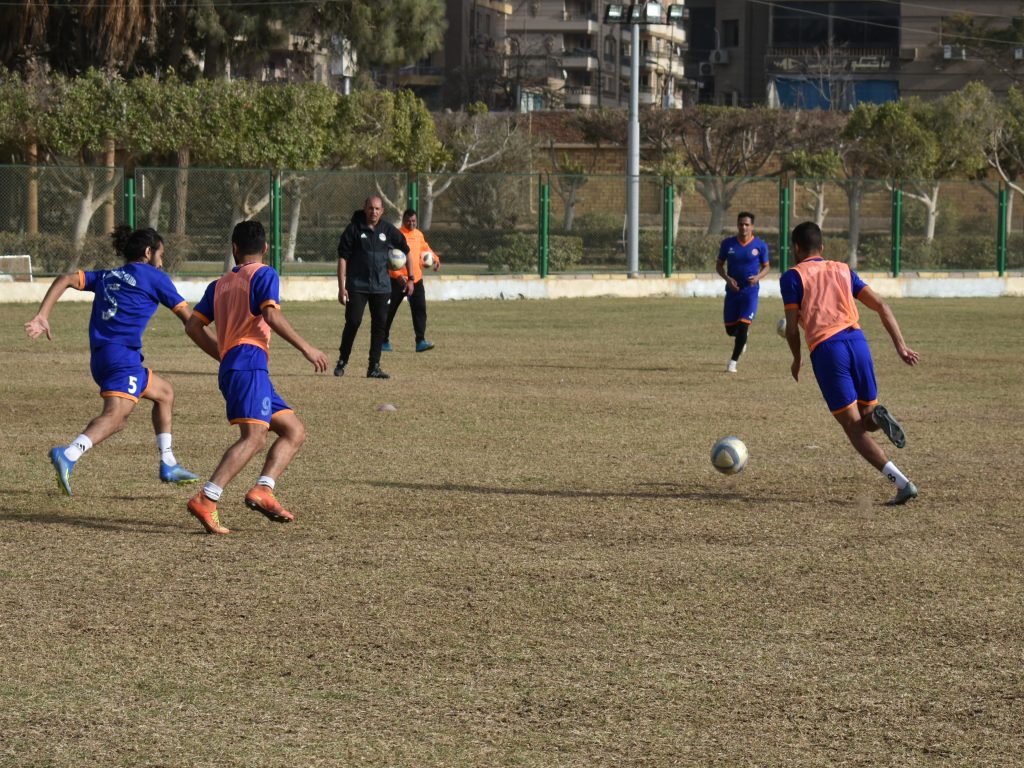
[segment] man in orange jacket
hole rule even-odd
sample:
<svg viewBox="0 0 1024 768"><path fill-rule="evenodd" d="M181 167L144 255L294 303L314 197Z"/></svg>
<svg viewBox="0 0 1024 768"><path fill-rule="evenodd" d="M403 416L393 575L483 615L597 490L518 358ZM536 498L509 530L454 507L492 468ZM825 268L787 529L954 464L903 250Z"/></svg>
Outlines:
<svg viewBox="0 0 1024 768"><path fill-rule="evenodd" d="M416 342L415 352L426 352L435 346L424 338L427 318L425 294L423 283L423 266L431 266L436 272L440 267L440 259L427 242L424 235L417 227L417 215L415 210L407 209L404 213L400 230L405 237L409 250L406 266L399 270L388 270L391 281L391 295L385 332L383 351L394 351L389 339L391 326L403 298L408 296Z"/></svg>

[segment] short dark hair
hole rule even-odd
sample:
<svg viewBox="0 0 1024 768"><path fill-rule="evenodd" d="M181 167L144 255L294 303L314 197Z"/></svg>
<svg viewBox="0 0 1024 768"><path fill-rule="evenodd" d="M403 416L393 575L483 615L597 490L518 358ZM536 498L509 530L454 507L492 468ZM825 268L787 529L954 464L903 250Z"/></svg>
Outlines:
<svg viewBox="0 0 1024 768"><path fill-rule="evenodd" d="M148 247L155 253L163 243L161 235L153 228L144 228L133 230L128 224L121 224L112 231L111 236L113 246L116 252L126 260L132 262L145 260L145 252Z"/></svg>
<svg viewBox="0 0 1024 768"><path fill-rule="evenodd" d="M408 218L409 216L413 216L417 215L417 210L409 208L403 212L402 217L404 219Z"/></svg>
<svg viewBox="0 0 1024 768"><path fill-rule="evenodd" d="M263 252L266 245L266 232L261 222L257 220L248 220L237 223L233 229L231 241L238 249L240 256L246 256Z"/></svg>
<svg viewBox="0 0 1024 768"><path fill-rule="evenodd" d="M742 211L737 214L737 221L743 218L749 218L752 224L756 221L756 217L753 213L746 211Z"/></svg>
<svg viewBox="0 0 1024 768"><path fill-rule="evenodd" d="M793 229L791 239L794 246L799 247L802 252L812 254L821 252L823 241L822 232L819 226L813 221L807 221L798 225Z"/></svg>

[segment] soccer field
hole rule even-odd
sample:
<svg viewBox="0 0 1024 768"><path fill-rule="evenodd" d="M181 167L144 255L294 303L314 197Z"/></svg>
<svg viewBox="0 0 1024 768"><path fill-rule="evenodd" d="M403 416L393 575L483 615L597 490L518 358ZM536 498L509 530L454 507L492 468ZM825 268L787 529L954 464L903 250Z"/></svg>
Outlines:
<svg viewBox="0 0 1024 768"><path fill-rule="evenodd" d="M244 508L241 497L259 473L257 460L227 489L220 511L232 536L207 536L184 508L195 489L161 486L148 402L141 404L125 430L89 452L76 466L71 500L59 494L46 452L76 436L102 406L87 366L87 304L59 303L51 318L56 339L30 342L20 328L36 308L1 304L3 369L0 567L0 766L735 766L1018 766L1024 763L1024 537L1020 480L1024 473L1024 299L894 301L892 305L921 366L902 365L874 313L864 318L878 373L880 398L908 429L908 447L889 453L920 488L921 497L900 509L881 506L893 488L854 452L822 401L807 362L799 384L790 379L788 348L774 332L782 303L765 299L737 376L723 373L732 343L722 331L719 299L433 302L428 335L438 349L415 355L408 309L401 308L383 364L391 381L363 379L370 320L364 320L347 377L320 375L280 338L271 343L274 384L307 425L308 441L278 485L278 496L299 520L279 526ZM225 422L214 362L190 343L176 317L161 309L146 337L146 363L176 386L175 453L205 479L238 431ZM283 308L296 329L334 360L342 321L339 305L291 303ZM715 473L708 460L712 442L726 434L740 435L751 452L746 470L733 478Z"/></svg>

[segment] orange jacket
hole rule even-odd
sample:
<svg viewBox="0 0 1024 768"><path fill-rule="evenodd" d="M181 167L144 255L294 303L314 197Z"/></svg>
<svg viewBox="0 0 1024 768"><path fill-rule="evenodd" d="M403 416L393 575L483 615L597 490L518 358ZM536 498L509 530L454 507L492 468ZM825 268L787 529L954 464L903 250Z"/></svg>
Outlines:
<svg viewBox="0 0 1024 768"><path fill-rule="evenodd" d="M399 270L389 270L389 274L392 278L411 277L414 283L422 280L422 252L429 251L433 253L436 265L441 263L436 252L428 244L421 230L415 228L410 230L403 226L399 229L405 237L410 250L408 256L406 267Z"/></svg>

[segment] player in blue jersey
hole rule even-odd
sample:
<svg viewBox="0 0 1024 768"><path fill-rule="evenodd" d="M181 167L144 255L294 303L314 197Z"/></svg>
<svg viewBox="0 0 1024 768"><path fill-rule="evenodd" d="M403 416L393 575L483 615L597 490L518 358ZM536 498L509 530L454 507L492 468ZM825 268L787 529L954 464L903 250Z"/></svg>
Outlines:
<svg viewBox="0 0 1024 768"><path fill-rule="evenodd" d="M290 325L280 308L280 280L274 268L261 263L268 250L265 230L258 220L237 223L232 234L232 251L236 266L209 285L186 326L186 332L205 351L220 362L218 382L226 403L228 421L240 427L240 437L226 452L204 488L187 503L188 510L211 535L231 533L220 521L217 505L225 488L266 444L268 430L278 435L268 452L258 482L244 495L245 504L275 522L290 523L295 517L278 502L274 494L276 482L304 442L306 432L301 421L274 388L268 373L268 356L271 330L298 349L319 373L327 370L328 361L324 353L308 344ZM216 341L205 327L212 322L217 325Z"/></svg>
<svg viewBox="0 0 1024 768"><path fill-rule="evenodd" d="M726 289L723 314L726 333L734 339L733 351L726 370L730 373L736 373L738 360L745 348L749 330L758 310L759 283L770 269L768 244L753 235L754 214L744 211L737 215L737 235L722 241L716 264L716 272L726 281Z"/></svg>
<svg viewBox="0 0 1024 768"><path fill-rule="evenodd" d="M127 261L123 266L108 270L72 272L56 278L48 290L37 313L25 326L28 336L34 340L44 333L53 339L48 318L53 307L67 289L74 288L95 293L89 327L92 375L103 399L103 409L68 446L52 448L49 454L60 488L71 496L70 477L76 463L86 451L122 429L141 397L153 401L152 421L160 454L159 478L162 482L181 484L197 482L198 476L180 465L173 454L171 429L174 392L172 384L143 366L142 337L150 319L160 304L170 308L184 324L192 313L169 277L161 271L164 246L161 236L152 228L134 230L123 224L112 233L113 247Z"/></svg>

